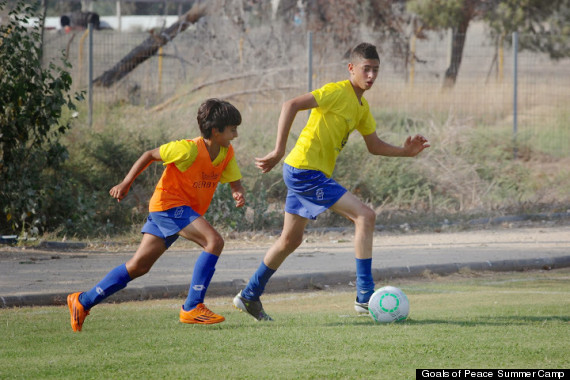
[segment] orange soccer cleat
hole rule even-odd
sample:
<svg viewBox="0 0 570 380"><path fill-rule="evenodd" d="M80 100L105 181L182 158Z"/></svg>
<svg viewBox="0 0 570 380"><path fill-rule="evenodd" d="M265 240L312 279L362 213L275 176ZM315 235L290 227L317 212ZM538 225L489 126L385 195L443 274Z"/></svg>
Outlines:
<svg viewBox="0 0 570 380"><path fill-rule="evenodd" d="M89 315L89 310L84 310L83 305L79 301L79 296L82 292L77 292L68 295L67 299L67 303L69 308L71 319L71 326L73 331L77 332L81 331L84 321L87 315Z"/></svg>
<svg viewBox="0 0 570 380"><path fill-rule="evenodd" d="M193 324L213 324L222 322L226 319L223 316L216 314L211 311L202 303L200 303L193 309L189 311L185 311L182 307L180 313L180 322L184 323Z"/></svg>

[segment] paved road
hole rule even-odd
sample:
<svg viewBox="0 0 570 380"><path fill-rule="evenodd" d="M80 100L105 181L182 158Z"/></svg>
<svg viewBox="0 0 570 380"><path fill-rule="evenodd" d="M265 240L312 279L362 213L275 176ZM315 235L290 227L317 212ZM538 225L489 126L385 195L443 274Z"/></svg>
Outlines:
<svg viewBox="0 0 570 380"><path fill-rule="evenodd" d="M527 228L502 228L449 233L403 234L379 233L375 234L373 272L377 284L386 283L391 278L396 278L426 275L426 271L441 274L455 273L465 267L474 270L515 270L570 267L570 225ZM87 290L97 283L108 271L131 257L136 247L114 246L97 246L78 249L68 245L56 245L53 249L25 249L0 246L0 307L63 304L68 293ZM306 242L286 260L267 286L267 291L272 292L325 287L329 285L348 284L354 281L355 269L351 232L326 234L308 234ZM148 274L131 282L127 288L111 297L109 301L175 297L185 298L194 263L200 252L197 246L179 240L162 256ZM250 241L227 241L207 295L232 296L240 290L259 264L268 246L275 238L254 239Z"/></svg>

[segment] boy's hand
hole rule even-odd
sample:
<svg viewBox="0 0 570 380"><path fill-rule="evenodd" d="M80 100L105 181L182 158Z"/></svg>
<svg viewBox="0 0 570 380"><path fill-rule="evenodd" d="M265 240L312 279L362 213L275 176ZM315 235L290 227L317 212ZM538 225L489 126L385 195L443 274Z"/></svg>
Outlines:
<svg viewBox="0 0 570 380"><path fill-rule="evenodd" d="M277 165L283 156L284 155L274 150L265 156L261 158L255 158L255 165L264 173L271 171L274 166Z"/></svg>
<svg viewBox="0 0 570 380"><path fill-rule="evenodd" d="M416 135L412 137L409 135L404 144L404 149L410 158L418 154L426 148L430 147L428 140L424 137L420 135Z"/></svg>
<svg viewBox="0 0 570 380"><path fill-rule="evenodd" d="M120 183L112 188L111 190L110 188L109 194L120 202L128 193L130 188L130 184Z"/></svg>
<svg viewBox="0 0 570 380"><path fill-rule="evenodd" d="M243 193L244 192L235 191L231 193L235 201L235 205L237 208L242 207L245 205L245 197Z"/></svg>
<svg viewBox="0 0 570 380"><path fill-rule="evenodd" d="M236 180L238 181L230 182L230 185L232 196L235 201L235 206L239 208L245 205L245 190L243 186L242 185L240 180Z"/></svg>

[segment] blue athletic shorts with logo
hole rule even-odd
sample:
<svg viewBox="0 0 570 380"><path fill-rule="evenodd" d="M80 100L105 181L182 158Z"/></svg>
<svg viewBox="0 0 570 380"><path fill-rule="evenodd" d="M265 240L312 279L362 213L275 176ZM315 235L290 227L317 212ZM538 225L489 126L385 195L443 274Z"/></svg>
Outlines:
<svg viewBox="0 0 570 380"><path fill-rule="evenodd" d="M163 211L155 212L150 212L146 222L141 231L143 233L148 233L161 238L165 241L166 248L170 247L178 237L177 233L201 216L190 207L188 206L180 206Z"/></svg>
<svg viewBox="0 0 570 380"><path fill-rule="evenodd" d="M283 177L288 190L285 206L285 211L291 214L295 214L310 219L316 219L318 215L324 212L337 202L347 191L344 187L320 171L314 170L298 169L284 163L283 168Z"/></svg>

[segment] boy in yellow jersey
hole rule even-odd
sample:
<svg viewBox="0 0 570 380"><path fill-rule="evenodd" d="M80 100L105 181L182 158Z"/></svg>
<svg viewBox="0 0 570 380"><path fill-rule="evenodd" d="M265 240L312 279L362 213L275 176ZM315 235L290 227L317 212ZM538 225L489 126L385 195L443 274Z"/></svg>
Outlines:
<svg viewBox="0 0 570 380"><path fill-rule="evenodd" d="M224 322L224 317L209 310L203 303L206 292L215 270L215 266L224 246L223 237L201 216L207 211L218 183L229 183L237 208L245 205L244 190L240 182L241 176L230 141L237 137L237 126L241 124L241 114L234 106L227 102L216 99L208 99L199 107L197 119L202 136L191 140L174 141L145 152L134 164L122 182L110 189L110 195L120 201L126 196L135 178L154 161L163 161L165 169L150 201L147 221L142 230L143 236L139 247L131 259L110 271L100 282L89 291L70 294L67 298L73 331L81 331L83 323L91 308L126 286L128 282L147 273L156 261L180 235L200 245L203 249L195 264L188 296L179 313L180 322L192 324L210 324Z"/></svg>
<svg viewBox="0 0 570 380"><path fill-rule="evenodd" d="M262 262L244 289L236 295L233 301L235 307L251 315L258 320L272 320L263 309L260 298L269 279L282 263L302 242L305 227L310 219L315 219L321 213L329 209L353 221L355 225L355 245L357 294L355 304L356 312L368 313L368 301L374 290L374 283L371 271L373 235L376 215L373 210L331 178L337 157L345 145L350 134L356 129L360 132L370 153L376 155L413 157L429 146L427 139L420 135L407 138L402 147L390 145L379 138L375 130L376 124L363 93L371 88L378 74L380 62L376 47L363 42L352 50L348 66L349 80L328 84L319 89L292 99L283 104L279 120L275 149L264 157L256 159L256 166L264 173L268 172L284 157L289 131L298 111L312 109L309 119L294 147L286 158L283 167L283 177L288 190L285 207L283 233L267 252Z"/></svg>

